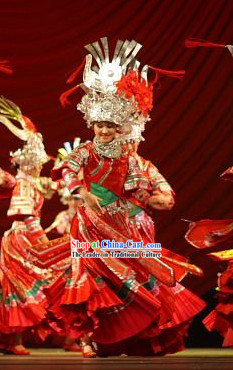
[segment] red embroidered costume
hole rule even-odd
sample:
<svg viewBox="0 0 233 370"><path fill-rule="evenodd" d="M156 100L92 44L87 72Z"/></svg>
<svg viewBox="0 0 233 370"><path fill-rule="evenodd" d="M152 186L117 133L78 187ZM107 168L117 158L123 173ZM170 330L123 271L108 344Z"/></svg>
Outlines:
<svg viewBox="0 0 233 370"><path fill-rule="evenodd" d="M20 138L26 142L23 148L11 154L13 164L18 166L17 174L15 178L5 172L5 176L1 179L2 185L8 188L8 196L11 196L10 205L7 214L13 221L11 229L5 232L1 244L0 279L2 290L0 301L0 331L5 334L11 334L22 333L28 328L36 327L46 316L47 299L42 290L44 286L48 284L49 273L45 270L36 267L33 257L30 253L30 249L33 249L34 245L46 244L48 240L45 233L40 224L40 213L44 199L44 195L50 198L54 191L53 187L54 183L48 178L40 178L39 175L43 164L49 160L44 148L41 134L36 132L35 127L28 118L22 116L19 108L13 103L1 97L0 103L1 107L0 121L11 131ZM14 343L14 347L13 352L19 354L29 354L18 340L18 344ZM10 119L19 121L23 129L14 126ZM6 191L2 194L6 197ZM10 336L11 339L17 336Z"/></svg>
<svg viewBox="0 0 233 370"><path fill-rule="evenodd" d="M175 283L172 269L167 266L161 265L151 258L105 258L101 256L97 258L81 258L72 262L72 277L65 288L65 292L60 302L63 306L67 324L72 326L73 336L79 337L86 332L92 332L92 339L109 353L123 350L132 353L132 342L126 344L127 349L123 344L129 338L134 341L143 341L149 343L148 352L163 353L173 352L184 348L183 340L189 323L193 316L203 308L203 302L186 289ZM94 241L106 239L125 242L129 239L137 241L143 240L144 243L151 242L151 235L147 236L146 233L141 233L136 223L130 223L128 199L132 202L132 195L140 189L152 190L149 179L139 172L135 158L123 153L121 157L113 159L102 157L96 151L95 144L89 143L78 148L66 158L59 168L53 170L53 176L60 177L61 172L68 188L72 194L81 186L85 185L86 188L94 193L102 196L102 206L103 214L94 212L88 207L82 207L78 210L77 215L73 222L71 233L72 237L81 241ZM77 176L82 167L85 180L79 181ZM135 205L140 205L135 198Z"/></svg>

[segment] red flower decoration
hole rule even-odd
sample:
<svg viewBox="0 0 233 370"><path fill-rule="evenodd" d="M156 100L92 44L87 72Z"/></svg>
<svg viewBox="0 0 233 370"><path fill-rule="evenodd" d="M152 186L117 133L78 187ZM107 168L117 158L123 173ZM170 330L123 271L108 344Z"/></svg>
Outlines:
<svg viewBox="0 0 233 370"><path fill-rule="evenodd" d="M152 84L147 84L145 80L139 81L139 77L137 71L131 71L126 75L121 78L121 80L116 83L117 88L117 92L119 95L123 95L128 99L134 97L138 108L142 114L147 115L150 110L152 109L153 105L153 88Z"/></svg>

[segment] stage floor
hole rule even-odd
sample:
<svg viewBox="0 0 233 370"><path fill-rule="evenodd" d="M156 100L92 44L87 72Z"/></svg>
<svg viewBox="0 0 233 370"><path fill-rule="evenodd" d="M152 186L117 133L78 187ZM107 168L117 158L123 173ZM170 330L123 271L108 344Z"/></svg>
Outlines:
<svg viewBox="0 0 233 370"><path fill-rule="evenodd" d="M137 370L166 370L209 370L215 369L228 370L233 369L233 349L205 349L189 349L178 353L174 355L169 355L162 357L129 357L125 356L90 359L83 359L80 353L76 353L66 352L61 349L31 349L31 355L27 356L0 355L0 370L80 370Z"/></svg>

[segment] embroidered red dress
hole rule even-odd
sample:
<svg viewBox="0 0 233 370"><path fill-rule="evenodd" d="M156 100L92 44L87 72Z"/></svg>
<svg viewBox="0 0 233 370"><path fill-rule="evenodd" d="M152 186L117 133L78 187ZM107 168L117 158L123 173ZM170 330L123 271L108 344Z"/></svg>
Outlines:
<svg viewBox="0 0 233 370"><path fill-rule="evenodd" d="M90 333L93 339L98 345L100 353L115 354L123 353L134 354L162 354L174 352L184 348L184 339L190 321L204 306L204 302L187 290L175 282L173 270L167 265L152 258L114 258L101 256L97 258L86 258L72 259L72 267L71 276L67 283L64 280L64 292L53 313L62 316L70 330L69 335L79 339L84 333ZM97 213L85 206L79 208L71 228L71 236L80 241L101 241L105 239L125 242L129 239L136 241L150 242L151 235L142 234L136 223L130 223L131 202L143 212L143 205L136 199L135 194L139 189L152 190L152 185L148 177L140 170L136 158L125 153L120 157L113 159L98 154L93 143L88 143L78 147L57 167L53 169L52 174L53 179L60 179L62 175L70 192L74 193L80 186L84 186L93 193L101 197L102 213ZM83 169L83 180L78 179L77 174Z"/></svg>
<svg viewBox="0 0 233 370"><path fill-rule="evenodd" d="M30 176L19 170L16 177L9 209L7 215L14 220L11 229L5 232L1 244L0 279L2 290L0 301L0 331L3 333L23 332L26 328L35 326L45 318L47 302L46 298L42 290L44 286L48 284L48 275L46 271L36 267L28 250L33 247L33 245L46 243L48 240L40 224L40 211L43 204L44 197L41 191L42 185L41 181Z"/></svg>

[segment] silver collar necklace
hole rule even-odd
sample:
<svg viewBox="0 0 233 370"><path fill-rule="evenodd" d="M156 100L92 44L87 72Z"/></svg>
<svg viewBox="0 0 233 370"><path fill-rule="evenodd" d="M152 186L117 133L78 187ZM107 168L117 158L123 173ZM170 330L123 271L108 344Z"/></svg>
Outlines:
<svg viewBox="0 0 233 370"><path fill-rule="evenodd" d="M121 157L122 151L121 144L115 139L109 143L102 143L95 137L93 141L94 146L95 150L101 157L105 157L109 158L114 159Z"/></svg>

